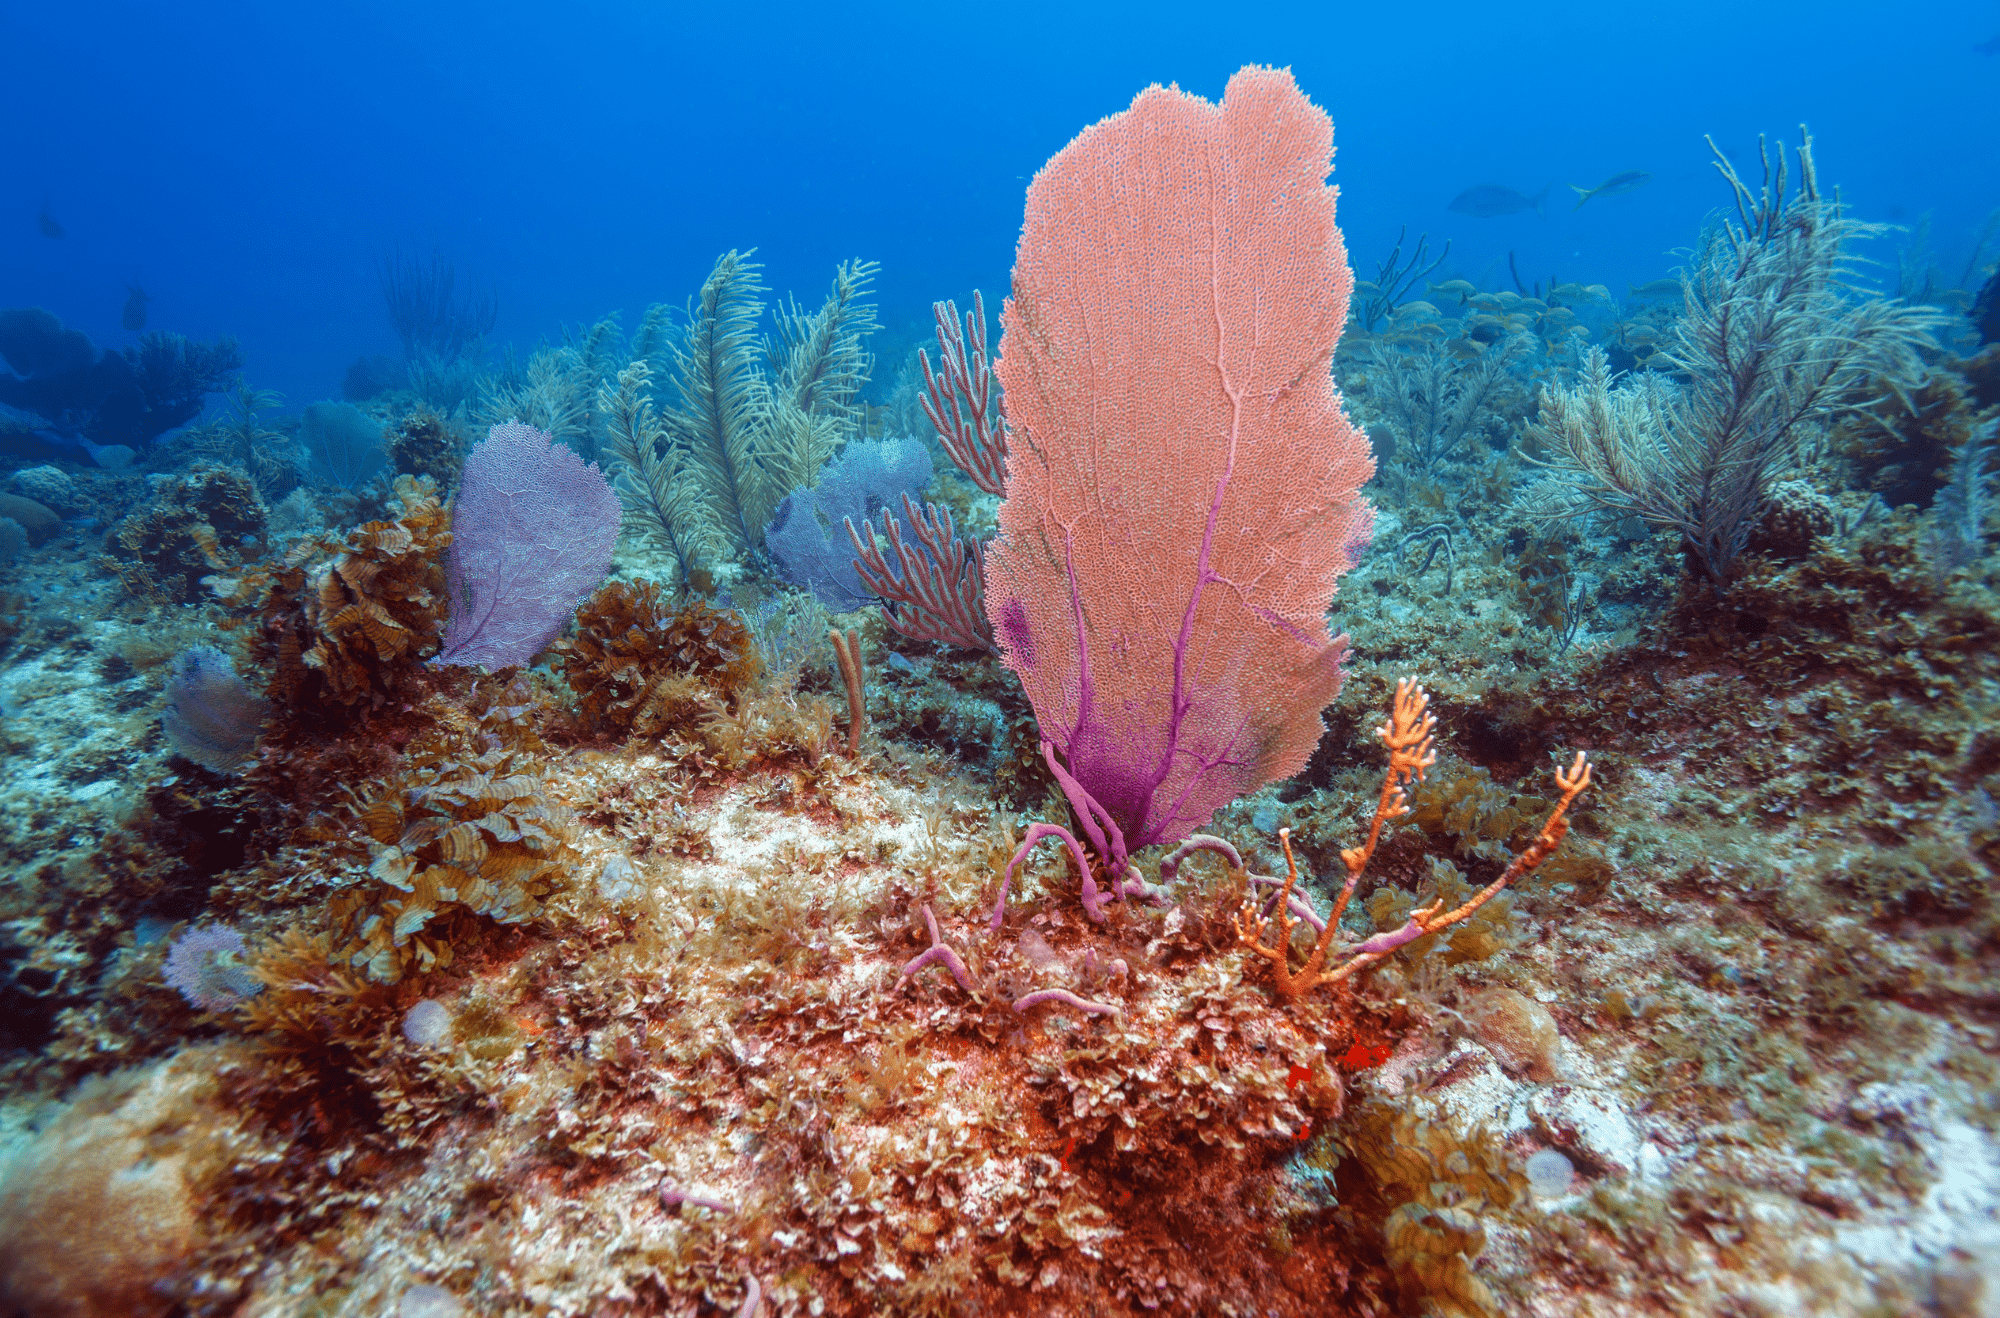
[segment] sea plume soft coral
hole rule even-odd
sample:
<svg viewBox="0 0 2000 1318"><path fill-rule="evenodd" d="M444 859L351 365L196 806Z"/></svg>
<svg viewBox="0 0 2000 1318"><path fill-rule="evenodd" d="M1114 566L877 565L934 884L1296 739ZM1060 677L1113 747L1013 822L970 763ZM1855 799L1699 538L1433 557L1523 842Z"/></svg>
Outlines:
<svg viewBox="0 0 2000 1318"><path fill-rule="evenodd" d="M1717 593L1722 593L1781 477L1798 468L1815 437L1842 412L1857 409L1858 388L1872 372L1891 380L1914 375L1939 319L1934 313L1867 294L1855 282L1852 244L1880 233L1880 227L1848 219L1839 200L1821 197L1808 136L1796 151L1798 190L1789 194L1784 153L1761 152L1765 178L1755 194L1718 150L1717 166L1735 194L1736 215L1705 233L1686 277L1686 302L1664 359L1687 378L1685 388L1652 371L1616 390L1602 349L1589 349L1575 389L1545 389L1532 433L1550 454L1546 463L1585 505L1678 532Z"/></svg>

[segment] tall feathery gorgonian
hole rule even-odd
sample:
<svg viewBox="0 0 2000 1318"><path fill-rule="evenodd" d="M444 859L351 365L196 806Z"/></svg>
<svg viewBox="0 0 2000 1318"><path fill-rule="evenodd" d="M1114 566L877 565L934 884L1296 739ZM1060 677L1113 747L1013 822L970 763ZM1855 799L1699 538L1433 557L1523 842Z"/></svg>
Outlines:
<svg viewBox="0 0 2000 1318"><path fill-rule="evenodd" d="M1329 369L1353 286L1335 216L1331 123L1282 70L1247 67L1231 78L1221 105L1154 85L1127 110L1087 129L1041 170L1030 189L996 373L1004 389L1011 437L999 534L986 553L986 601L995 636L1034 705L1046 758L1115 893L1145 890L1127 868L1130 850L1185 838L1225 802L1304 766L1323 731L1320 713L1342 687L1346 639L1330 637L1325 619L1337 579L1371 537L1372 510L1358 491L1374 472L1367 438L1347 418ZM1059 834L1084 866L1086 910L1101 919L1098 890L1076 839L1051 825L1036 825L1029 842Z"/></svg>

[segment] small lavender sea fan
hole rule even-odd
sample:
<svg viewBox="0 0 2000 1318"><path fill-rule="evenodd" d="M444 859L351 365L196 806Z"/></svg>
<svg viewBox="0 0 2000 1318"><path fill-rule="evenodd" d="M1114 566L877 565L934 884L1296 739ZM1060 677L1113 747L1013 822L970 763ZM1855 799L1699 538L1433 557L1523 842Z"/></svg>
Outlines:
<svg viewBox="0 0 2000 1318"><path fill-rule="evenodd" d="M556 636L578 605L601 582L610 562L620 522L621 502L598 469L535 427L511 422L495 426L466 459L452 513L452 539L446 566L452 612L442 648L433 665L503 668L527 663Z"/></svg>
<svg viewBox="0 0 2000 1318"><path fill-rule="evenodd" d="M169 703L162 715L162 726L177 754L221 773L237 774L254 751L260 730L270 704L238 676L227 654L214 646L196 646L179 653L172 662L167 688Z"/></svg>
<svg viewBox="0 0 2000 1318"><path fill-rule="evenodd" d="M263 986L255 980L245 962L246 942L241 933L227 926L209 926L190 929L172 944L165 964L164 979L194 1007L211 1012L227 1009L260 992Z"/></svg>

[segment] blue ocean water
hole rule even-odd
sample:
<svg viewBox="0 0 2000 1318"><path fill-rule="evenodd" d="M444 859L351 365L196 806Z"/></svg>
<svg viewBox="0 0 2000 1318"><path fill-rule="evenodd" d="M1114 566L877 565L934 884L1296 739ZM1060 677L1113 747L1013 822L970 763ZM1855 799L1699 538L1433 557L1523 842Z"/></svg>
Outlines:
<svg viewBox="0 0 2000 1318"><path fill-rule="evenodd" d="M1702 134L1746 160L1762 131L1790 139L1811 125L1821 170L1862 218L1911 224L1927 213L1939 265L1954 277L2000 191L1992 144L2000 138L2000 10L1968 0L1887 13L1862 4L1498 5L767 5L751 8L594 2L577 4L11 5L5 19L7 160L0 172L0 306L43 306L105 347L135 341L119 320L130 284L150 294L148 328L240 339L253 385L282 392L290 410L338 394L344 369L360 355L397 352L375 275L386 252L436 253L498 293L497 339L522 349L619 308L629 330L649 303L684 301L723 249L756 247L772 288L816 303L837 260L881 260L882 361L928 339L931 301L1005 288L1027 180L1071 136L1158 80L1217 99L1230 72L1250 61L1288 66L1335 121L1343 230L1364 277L1405 227L1454 246L1440 273L1510 288L1509 252L1524 282L1640 283L1666 274L1706 213L1727 201ZM1468 186L1550 189L1547 211L1476 219L1445 209ZM1651 174L1638 189L1573 208L1574 192L1631 169Z"/></svg>

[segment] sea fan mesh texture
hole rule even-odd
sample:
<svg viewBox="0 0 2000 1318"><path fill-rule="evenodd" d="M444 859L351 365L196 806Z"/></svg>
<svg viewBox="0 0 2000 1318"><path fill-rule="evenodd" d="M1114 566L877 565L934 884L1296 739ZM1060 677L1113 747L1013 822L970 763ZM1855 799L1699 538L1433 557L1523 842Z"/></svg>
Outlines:
<svg viewBox="0 0 2000 1318"><path fill-rule="evenodd" d="M1221 106L1155 85L1126 111L1088 129L1046 165L1030 188L998 368L1012 434L999 538L987 549L987 608L1006 657L1031 698L1041 731L1135 846L1181 838L1239 793L1302 768L1322 733L1319 713L1340 689L1345 642L1329 638L1325 614L1351 546L1369 538L1372 512L1358 491L1374 472L1366 437L1346 418L1329 369L1352 286L1329 186L1332 124L1283 71L1249 68L1232 77Z"/></svg>
<svg viewBox="0 0 2000 1318"><path fill-rule="evenodd" d="M467 458L452 513L452 541L446 566L452 611L442 650L433 663L498 669L528 662L555 637L576 607L603 580L617 538L621 503L597 468L532 426L509 423L495 426Z"/></svg>
<svg viewBox="0 0 2000 1318"><path fill-rule="evenodd" d="M260 729L271 706L237 675L227 654L214 646L196 646L182 652L172 661L167 689L169 703L162 715L162 725L177 754L221 773L238 773L255 748Z"/></svg>

